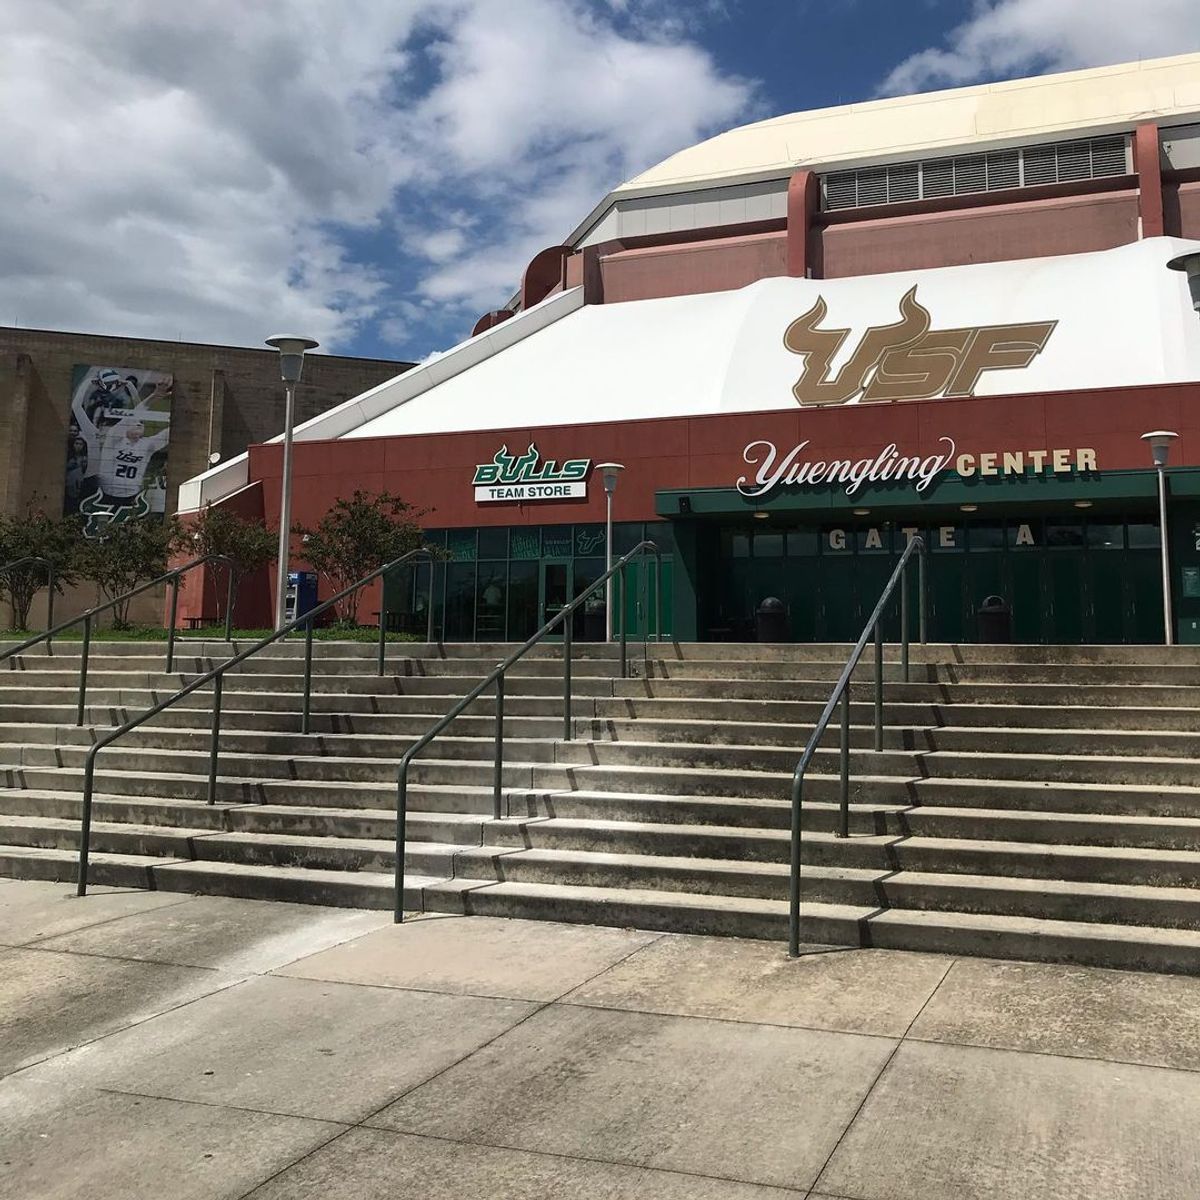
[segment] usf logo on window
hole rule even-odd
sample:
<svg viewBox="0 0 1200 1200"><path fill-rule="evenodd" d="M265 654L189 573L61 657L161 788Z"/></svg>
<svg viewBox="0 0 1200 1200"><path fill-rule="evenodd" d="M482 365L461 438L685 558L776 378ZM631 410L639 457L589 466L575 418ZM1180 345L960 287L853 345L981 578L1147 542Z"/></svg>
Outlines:
<svg viewBox="0 0 1200 1200"><path fill-rule="evenodd" d="M542 460L535 444L531 443L523 455L510 454L506 445L502 446L491 462L476 466L473 482L476 502L515 501L540 501L585 497L587 493L587 478L591 465L591 458L566 460L561 465L555 460Z"/></svg>
<svg viewBox="0 0 1200 1200"><path fill-rule="evenodd" d="M984 371L1024 369L1041 353L1058 323L1054 321L942 329L932 328L931 313L916 298L916 285L900 299L900 320L892 324L868 327L848 358L836 372L831 366L852 331L847 328L818 328L828 315L823 297L787 328L783 339L786 350L804 357L804 370L792 389L797 401L804 406L841 405L857 398L864 402L896 401L973 396Z"/></svg>

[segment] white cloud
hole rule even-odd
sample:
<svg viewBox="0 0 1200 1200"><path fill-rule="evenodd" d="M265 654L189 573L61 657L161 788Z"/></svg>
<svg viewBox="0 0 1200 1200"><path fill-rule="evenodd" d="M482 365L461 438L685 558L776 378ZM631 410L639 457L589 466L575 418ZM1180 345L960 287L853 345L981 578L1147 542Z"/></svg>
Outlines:
<svg viewBox="0 0 1200 1200"><path fill-rule="evenodd" d="M882 94L898 94L1037 72L1074 69L1200 50L1200 2L1194 0L986 0L976 4L972 17L949 32L943 47L930 47L904 60L890 73L879 89Z"/></svg>
<svg viewBox="0 0 1200 1200"><path fill-rule="evenodd" d="M603 3L561 0L468 0L188 0L39 0L38 4L7 3L0 60L0 193L6 200L0 231L0 322L250 344L277 326L310 330L330 348L343 348L368 321L389 339L436 323L427 302L448 306L453 329L505 298L533 251L564 236L612 184L745 113L753 97L749 84L722 75L706 52L642 12L636 26Z"/></svg>

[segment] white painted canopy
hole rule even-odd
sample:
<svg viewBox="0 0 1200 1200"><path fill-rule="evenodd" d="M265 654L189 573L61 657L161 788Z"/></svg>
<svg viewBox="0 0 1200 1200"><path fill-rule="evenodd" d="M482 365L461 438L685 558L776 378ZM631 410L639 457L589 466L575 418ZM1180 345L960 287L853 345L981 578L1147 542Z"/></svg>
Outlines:
<svg viewBox="0 0 1200 1200"><path fill-rule="evenodd" d="M1183 275L1166 270L1166 261L1195 244L1157 237L1104 252L829 280L763 278L741 290L585 307L578 291L560 295L299 427L299 440L374 437L790 409L798 405L792 389L812 357L786 348L783 335L794 320L808 312L815 330L848 331L822 377L831 378L852 357L869 327L893 325L901 319L901 299L911 294L931 331L1029 323L1056 323L1029 365L983 370L972 391L978 396L1116 387L1200 380L1200 320L1191 308ZM184 512L246 483L245 459L235 460L184 485L179 500Z"/></svg>

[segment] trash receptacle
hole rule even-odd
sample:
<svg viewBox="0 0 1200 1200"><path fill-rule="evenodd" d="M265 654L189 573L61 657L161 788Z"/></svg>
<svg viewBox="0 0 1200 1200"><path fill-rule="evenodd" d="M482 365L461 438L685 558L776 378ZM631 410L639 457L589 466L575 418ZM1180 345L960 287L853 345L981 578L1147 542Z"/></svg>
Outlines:
<svg viewBox="0 0 1200 1200"><path fill-rule="evenodd" d="M789 640L788 620L786 607L782 601L775 597L766 597L758 606L756 612L756 635L758 643L781 643Z"/></svg>
<svg viewBox="0 0 1200 1200"><path fill-rule="evenodd" d="M977 612L978 632L978 642L983 643L1010 643L1012 639L1012 609L1001 596L991 595L986 597Z"/></svg>
<svg viewBox="0 0 1200 1200"><path fill-rule="evenodd" d="M606 607L603 595L597 594L590 597L584 602L583 611L583 640L589 642L604 642L606 635Z"/></svg>

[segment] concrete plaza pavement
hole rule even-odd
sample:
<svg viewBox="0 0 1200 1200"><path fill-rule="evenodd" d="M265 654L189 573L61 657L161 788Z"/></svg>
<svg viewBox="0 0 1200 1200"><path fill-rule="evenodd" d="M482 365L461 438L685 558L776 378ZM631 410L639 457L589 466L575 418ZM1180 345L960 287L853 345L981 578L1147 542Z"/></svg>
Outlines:
<svg viewBox="0 0 1200 1200"><path fill-rule="evenodd" d="M396 928L383 913L101 888L79 901L64 884L0 881L0 1193L27 1199L160 1200L379 1198L766 1200L791 1196L813 1200L1193 1200L1200 1192L1200 979L864 949L816 948L794 963L774 944L490 918L423 917Z"/></svg>

